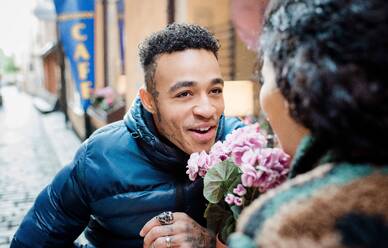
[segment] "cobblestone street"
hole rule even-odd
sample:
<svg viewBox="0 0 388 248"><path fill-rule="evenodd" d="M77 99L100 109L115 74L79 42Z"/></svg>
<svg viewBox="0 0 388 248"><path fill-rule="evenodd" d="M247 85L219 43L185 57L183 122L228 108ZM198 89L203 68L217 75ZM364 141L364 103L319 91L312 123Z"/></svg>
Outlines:
<svg viewBox="0 0 388 248"><path fill-rule="evenodd" d="M0 110L0 127L1 131L0 138L0 212L0 248L8 247L14 233L18 225L28 209L30 208L35 198L42 188L47 185L58 170L67 162L69 162L79 144L78 140L69 128L65 126L63 116L60 112L43 115L34 108L31 97L18 91L15 87L5 87L1 89L4 103Z"/></svg>

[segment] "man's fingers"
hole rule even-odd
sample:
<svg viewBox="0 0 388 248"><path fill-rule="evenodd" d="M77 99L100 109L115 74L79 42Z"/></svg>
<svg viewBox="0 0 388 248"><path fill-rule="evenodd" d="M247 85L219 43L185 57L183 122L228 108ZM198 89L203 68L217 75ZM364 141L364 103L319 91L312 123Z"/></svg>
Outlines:
<svg viewBox="0 0 388 248"><path fill-rule="evenodd" d="M142 237L144 237L153 227L160 226L160 224L156 217L155 217L151 219L144 225L139 234Z"/></svg>
<svg viewBox="0 0 388 248"><path fill-rule="evenodd" d="M141 237L145 237L145 236L153 227L157 226L161 226L161 225L156 217L158 216L155 216L146 223L143 227L139 234ZM174 222L176 222L178 220L182 220L190 218L191 219L186 213L178 212L174 212L173 215Z"/></svg>
<svg viewBox="0 0 388 248"><path fill-rule="evenodd" d="M189 219L187 218L191 219L186 213L180 212L175 212L173 213L174 219L175 221L180 220Z"/></svg>
<svg viewBox="0 0 388 248"><path fill-rule="evenodd" d="M150 247L152 243L153 243L159 238L165 237L168 236L172 236L177 233L177 231L174 227L174 225L167 225L165 226L156 226L154 227L145 235L144 240L144 247Z"/></svg>
<svg viewBox="0 0 388 248"><path fill-rule="evenodd" d="M174 247L178 247L182 248L185 247L185 240L185 236L181 234L177 235L171 236L160 237L154 241L153 246L152 245L149 247L160 248L164 248L169 247L173 248ZM168 238L170 239L168 243ZM189 246L186 245L188 248ZM170 246L167 245L171 244L170 245Z"/></svg>
<svg viewBox="0 0 388 248"><path fill-rule="evenodd" d="M157 219L150 220L142 229L142 233L144 236L144 247L146 248L153 247L157 248L161 247L179 247L183 248L188 247L205 247L211 244L211 238L207 230L202 227L192 219L188 215L184 213L174 213L174 219L173 224L165 225L161 225Z"/></svg>

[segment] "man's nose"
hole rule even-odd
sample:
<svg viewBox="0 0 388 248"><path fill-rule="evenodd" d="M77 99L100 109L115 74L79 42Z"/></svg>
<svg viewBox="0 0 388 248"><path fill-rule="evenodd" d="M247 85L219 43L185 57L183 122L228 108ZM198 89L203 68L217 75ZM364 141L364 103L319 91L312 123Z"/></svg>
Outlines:
<svg viewBox="0 0 388 248"><path fill-rule="evenodd" d="M193 111L195 115L200 116L204 118L209 119L213 117L216 113L216 109L211 102L208 96L204 97L201 97L198 102L196 106L194 106Z"/></svg>

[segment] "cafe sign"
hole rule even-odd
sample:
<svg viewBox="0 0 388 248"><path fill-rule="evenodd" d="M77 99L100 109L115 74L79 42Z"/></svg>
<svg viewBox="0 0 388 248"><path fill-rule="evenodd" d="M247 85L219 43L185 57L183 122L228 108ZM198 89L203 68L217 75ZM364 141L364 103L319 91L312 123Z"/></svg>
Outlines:
<svg viewBox="0 0 388 248"><path fill-rule="evenodd" d="M89 107L91 91L94 87L94 10L95 0L54 0L57 15L59 38L64 50L65 56L70 63L72 78L81 97L81 103L85 111Z"/></svg>

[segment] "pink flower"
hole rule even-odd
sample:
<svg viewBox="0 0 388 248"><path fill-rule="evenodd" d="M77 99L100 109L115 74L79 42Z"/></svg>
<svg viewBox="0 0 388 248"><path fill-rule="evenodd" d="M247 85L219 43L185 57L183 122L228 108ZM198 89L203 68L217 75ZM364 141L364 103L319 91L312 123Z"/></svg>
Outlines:
<svg viewBox="0 0 388 248"><path fill-rule="evenodd" d="M279 148L266 148L262 150L262 158L260 162L256 168L257 170L257 179L253 186L259 187L260 191L264 192L268 190L277 186L286 180L289 171L290 161L290 156L285 153Z"/></svg>
<svg viewBox="0 0 388 248"><path fill-rule="evenodd" d="M198 161L199 173L198 171L199 176L203 177L205 176L207 171L211 166L211 159L209 155L204 151L203 150L200 154L197 163Z"/></svg>
<svg viewBox="0 0 388 248"><path fill-rule="evenodd" d="M268 167L272 167L276 168L281 169L284 167L289 168L290 156L287 154L282 150L278 148L266 148L262 150L262 152L263 156L267 158L263 161L263 165L265 165Z"/></svg>
<svg viewBox="0 0 388 248"><path fill-rule="evenodd" d="M250 187L254 186L257 179L257 174L255 168L249 165L243 165L243 167L241 167L243 173L241 176L242 185L246 187Z"/></svg>
<svg viewBox="0 0 388 248"><path fill-rule="evenodd" d="M232 151L232 156L233 160L236 164L237 166L241 166L243 162L242 159L242 158L246 152L247 152L251 149L250 148L249 146L235 146Z"/></svg>
<svg viewBox="0 0 388 248"><path fill-rule="evenodd" d="M190 179L190 180L194 181L197 177L198 175L202 177L204 177L209 168L212 166L212 160L210 156L204 151L203 151L199 153L194 153L190 155L190 160L189 158L187 168L186 174L188 174Z"/></svg>
<svg viewBox="0 0 388 248"><path fill-rule="evenodd" d="M209 166L208 170L209 169L218 163L222 162L222 160L217 156L213 154L210 154L209 157L210 159Z"/></svg>
<svg viewBox="0 0 388 248"><path fill-rule="evenodd" d="M256 162L261 160L261 150L259 149L251 149L246 151L242 154L241 161L244 164L248 164L252 166L253 166L258 163Z"/></svg>
<svg viewBox="0 0 388 248"><path fill-rule="evenodd" d="M242 206L243 200L243 199L239 197L235 197L234 200L234 204L237 206Z"/></svg>
<svg viewBox="0 0 388 248"><path fill-rule="evenodd" d="M210 218L213 214L213 207L216 203L220 208L225 208L235 221L236 216L232 213L237 206L241 210L250 204L259 194L277 186L286 180L290 164L290 156L284 153L281 149L275 148L267 148L267 140L265 135L261 133L258 124L251 125L235 130L227 136L224 142L219 141L215 143L208 154L205 152L195 153L190 156L187 167L187 173L190 179L194 181L198 176L205 177L204 196L209 202L207 210ZM224 185L236 184L235 182L241 182L235 188L225 187ZM225 160L229 162L219 165L224 167L211 168L215 165ZM221 230L225 231L230 226L221 226ZM219 197L220 192L225 198ZM209 170L215 173L210 173L206 175ZM227 203L223 204L222 199ZM215 171L211 170L218 169Z"/></svg>
<svg viewBox="0 0 388 248"><path fill-rule="evenodd" d="M234 193L239 196L243 196L245 195L247 191L246 190L242 184L238 184L236 188L234 190L233 188L233 193Z"/></svg>
<svg viewBox="0 0 388 248"><path fill-rule="evenodd" d="M193 181L196 179L199 169L198 161L199 157L199 153L192 153L188 161L187 169L186 174L190 175L189 176L189 179Z"/></svg>
<svg viewBox="0 0 388 248"><path fill-rule="evenodd" d="M232 148L236 146L241 146L248 145L254 147L263 147L263 145L266 145L266 140L264 136L259 132L259 127L258 123L253 125L245 126L245 127L234 130L232 133L226 136L225 145L227 149L232 150L231 147Z"/></svg>
<svg viewBox="0 0 388 248"><path fill-rule="evenodd" d="M221 141L217 141L212 147L209 153L211 157L217 158L222 161L226 160L229 157L230 153L230 152L224 145Z"/></svg>
<svg viewBox="0 0 388 248"><path fill-rule="evenodd" d="M267 143L265 136L259 132L259 128L258 124L247 126L246 127L235 130L230 134L228 134L224 143L225 149L231 151L231 155L235 163L239 166L243 164L242 158L246 152L264 148Z"/></svg>
<svg viewBox="0 0 388 248"><path fill-rule="evenodd" d="M234 202L235 196L232 194L228 193L226 197L225 198L225 202L229 204L230 205L232 205Z"/></svg>

